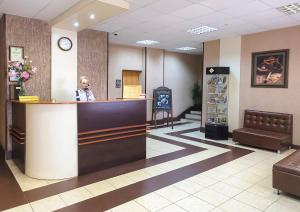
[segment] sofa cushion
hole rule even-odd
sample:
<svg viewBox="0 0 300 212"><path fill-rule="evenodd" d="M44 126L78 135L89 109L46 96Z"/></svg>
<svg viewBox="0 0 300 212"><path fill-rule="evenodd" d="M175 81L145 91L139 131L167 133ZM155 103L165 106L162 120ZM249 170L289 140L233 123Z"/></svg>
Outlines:
<svg viewBox="0 0 300 212"><path fill-rule="evenodd" d="M290 139L290 135L284 133L280 133L271 131L262 130L258 129L246 128L242 128L235 130L232 132L247 136L257 136L266 138L273 139L279 142L282 142L287 141Z"/></svg>
<svg viewBox="0 0 300 212"><path fill-rule="evenodd" d="M297 151L285 158L275 164L274 163L273 169L276 170L292 174L300 176L300 150Z"/></svg>
<svg viewBox="0 0 300 212"><path fill-rule="evenodd" d="M242 127L256 129L282 133L288 134L292 134L293 118L292 114L278 113L264 111L246 110L245 109L244 122L244 126Z"/></svg>

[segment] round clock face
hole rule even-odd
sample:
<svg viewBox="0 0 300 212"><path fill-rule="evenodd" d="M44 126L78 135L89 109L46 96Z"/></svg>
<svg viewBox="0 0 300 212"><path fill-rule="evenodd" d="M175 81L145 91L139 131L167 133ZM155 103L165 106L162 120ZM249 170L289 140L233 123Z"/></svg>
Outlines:
<svg viewBox="0 0 300 212"><path fill-rule="evenodd" d="M72 46L72 42L69 38L65 37L61 37L58 41L58 45L60 49L64 51L68 51L71 50Z"/></svg>

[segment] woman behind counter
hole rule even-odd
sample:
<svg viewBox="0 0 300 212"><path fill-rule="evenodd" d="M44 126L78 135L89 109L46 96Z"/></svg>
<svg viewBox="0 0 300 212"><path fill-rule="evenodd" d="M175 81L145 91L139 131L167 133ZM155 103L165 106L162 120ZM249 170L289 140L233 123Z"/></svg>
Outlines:
<svg viewBox="0 0 300 212"><path fill-rule="evenodd" d="M75 95L73 99L75 101L95 101L95 98L90 88L90 86L88 78L84 76L80 77L80 89L79 89L75 91Z"/></svg>

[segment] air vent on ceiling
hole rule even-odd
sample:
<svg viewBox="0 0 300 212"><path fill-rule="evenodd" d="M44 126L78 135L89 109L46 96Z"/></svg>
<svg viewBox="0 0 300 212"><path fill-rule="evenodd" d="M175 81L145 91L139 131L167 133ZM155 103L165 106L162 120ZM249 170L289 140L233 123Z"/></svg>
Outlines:
<svg viewBox="0 0 300 212"><path fill-rule="evenodd" d="M298 3L292 3L294 4L289 4L284 6L278 7L277 10L280 10L278 11L282 12L287 15L292 15L300 12L300 4Z"/></svg>

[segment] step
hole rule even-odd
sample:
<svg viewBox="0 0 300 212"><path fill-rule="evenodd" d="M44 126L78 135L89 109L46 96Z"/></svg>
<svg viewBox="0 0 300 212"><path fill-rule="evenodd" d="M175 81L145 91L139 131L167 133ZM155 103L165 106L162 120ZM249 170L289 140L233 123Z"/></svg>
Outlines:
<svg viewBox="0 0 300 212"><path fill-rule="evenodd" d="M193 110L189 113L197 115L201 115L201 111L193 111Z"/></svg>
<svg viewBox="0 0 300 212"><path fill-rule="evenodd" d="M185 118L188 119L199 120L200 122L201 118L201 115L193 114L185 114Z"/></svg>

